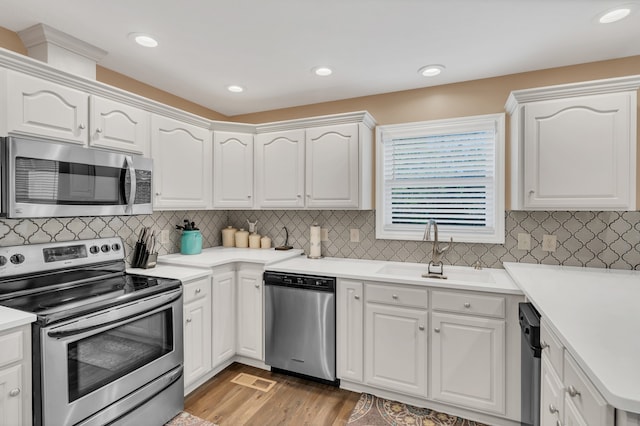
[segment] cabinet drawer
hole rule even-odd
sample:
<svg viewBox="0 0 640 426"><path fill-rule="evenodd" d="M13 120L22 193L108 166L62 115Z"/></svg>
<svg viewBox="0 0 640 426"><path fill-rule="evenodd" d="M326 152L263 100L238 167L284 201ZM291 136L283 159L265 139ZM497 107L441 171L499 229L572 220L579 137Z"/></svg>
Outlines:
<svg viewBox="0 0 640 426"><path fill-rule="evenodd" d="M16 362L21 361L23 357L23 334L22 330L8 332L10 333L0 335L0 348L3 348L0 352L0 367Z"/></svg>
<svg viewBox="0 0 640 426"><path fill-rule="evenodd" d="M563 347L558 339L549 328L544 319L541 321L540 334L540 342L543 348L542 352L549 360L551 364L560 378L563 378Z"/></svg>
<svg viewBox="0 0 640 426"><path fill-rule="evenodd" d="M183 303L188 303L195 300L205 297L211 292L210 277L206 277L184 284L183 289Z"/></svg>
<svg viewBox="0 0 640 426"><path fill-rule="evenodd" d="M491 296L460 292L438 291L432 291L432 309L437 310L460 313L465 313L479 315L484 315L499 318L505 318L505 301L504 297L496 296Z"/></svg>
<svg viewBox="0 0 640 426"><path fill-rule="evenodd" d="M609 406L579 367L574 359L565 351L564 358L564 380L566 396L567 400L571 400L588 425L612 425L614 413L613 407Z"/></svg>
<svg viewBox="0 0 640 426"><path fill-rule="evenodd" d="M412 307L417 307L426 309L428 306L428 292L426 288L412 288L388 285L383 285L367 284L365 290L365 301Z"/></svg>

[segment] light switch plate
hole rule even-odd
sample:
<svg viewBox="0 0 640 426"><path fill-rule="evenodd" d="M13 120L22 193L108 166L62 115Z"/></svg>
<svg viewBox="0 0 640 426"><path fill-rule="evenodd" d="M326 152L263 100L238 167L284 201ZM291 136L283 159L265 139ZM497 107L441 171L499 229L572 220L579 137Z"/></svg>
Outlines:
<svg viewBox="0 0 640 426"><path fill-rule="evenodd" d="M360 242L360 240L359 229L350 229L350 241L353 242Z"/></svg>
<svg viewBox="0 0 640 426"><path fill-rule="evenodd" d="M328 241L329 240L328 233L328 229L326 228L321 228L321 241L324 242Z"/></svg>
<svg viewBox="0 0 640 426"><path fill-rule="evenodd" d="M531 250L531 235L527 233L518 233L517 238L517 248L520 250Z"/></svg>
<svg viewBox="0 0 640 426"><path fill-rule="evenodd" d="M557 237L554 235L543 235L542 246L542 250L548 252L555 252L556 248L557 241Z"/></svg>
<svg viewBox="0 0 640 426"><path fill-rule="evenodd" d="M167 244L169 241L169 233L170 231L166 229L160 231L159 240L158 242L161 244Z"/></svg>

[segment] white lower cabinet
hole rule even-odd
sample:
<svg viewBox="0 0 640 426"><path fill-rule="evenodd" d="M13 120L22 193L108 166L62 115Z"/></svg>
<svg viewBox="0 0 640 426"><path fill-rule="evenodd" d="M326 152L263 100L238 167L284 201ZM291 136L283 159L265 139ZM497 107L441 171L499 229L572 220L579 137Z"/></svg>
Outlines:
<svg viewBox="0 0 640 426"><path fill-rule="evenodd" d="M366 298L364 335L365 359L365 380L366 384L417 396L427 397L427 329L428 314L426 310L398 305L385 305L371 302ZM389 303L399 298L393 288Z"/></svg>
<svg viewBox="0 0 640 426"><path fill-rule="evenodd" d="M184 383L185 389L209 372L212 366L211 348L212 344L211 311L211 277L207 276L184 284L183 302L184 306L183 318L184 324Z"/></svg>
<svg viewBox="0 0 640 426"><path fill-rule="evenodd" d="M263 349L264 330L263 325L263 266L241 265L237 271L237 336L236 353L239 355L259 360L264 360Z"/></svg>
<svg viewBox="0 0 640 426"><path fill-rule="evenodd" d="M212 366L215 367L223 363L231 358L235 355L235 338L236 334L235 319L235 291L236 281L235 277L236 273L234 267L222 267L213 270L212 285Z"/></svg>
<svg viewBox="0 0 640 426"><path fill-rule="evenodd" d="M337 308L336 312L337 336L337 372L338 378L359 382L363 382L363 320L364 310L363 283L358 281L339 279L337 289Z"/></svg>
<svg viewBox="0 0 640 426"><path fill-rule="evenodd" d="M558 376L548 358L543 354L541 358L541 386L540 417L541 425L557 426L558 424L562 424L563 414L562 410L564 390L562 382Z"/></svg>
<svg viewBox="0 0 640 426"><path fill-rule="evenodd" d="M30 325L18 327L0 333L0 377L0 426L13 426L17 425L26 426L31 425L31 336Z"/></svg>

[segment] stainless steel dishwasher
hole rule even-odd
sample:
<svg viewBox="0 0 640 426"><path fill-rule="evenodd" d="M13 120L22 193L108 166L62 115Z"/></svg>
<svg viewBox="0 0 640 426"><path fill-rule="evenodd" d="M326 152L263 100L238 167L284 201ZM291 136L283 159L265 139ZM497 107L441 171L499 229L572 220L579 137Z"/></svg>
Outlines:
<svg viewBox="0 0 640 426"><path fill-rule="evenodd" d="M265 295L265 363L276 372L291 373L337 385L336 372L335 278L318 276L292 274L268 271L264 273Z"/></svg>

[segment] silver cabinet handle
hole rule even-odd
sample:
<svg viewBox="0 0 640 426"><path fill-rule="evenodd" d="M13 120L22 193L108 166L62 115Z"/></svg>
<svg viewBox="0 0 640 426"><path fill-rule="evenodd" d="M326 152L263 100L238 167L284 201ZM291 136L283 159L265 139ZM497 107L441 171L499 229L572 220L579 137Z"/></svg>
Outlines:
<svg viewBox="0 0 640 426"><path fill-rule="evenodd" d="M419 325L419 330L422 331L426 328L425 327L421 325L420 327Z"/></svg>
<svg viewBox="0 0 640 426"><path fill-rule="evenodd" d="M560 411L552 404L550 404L549 407L549 412L552 414L558 413Z"/></svg>
<svg viewBox="0 0 640 426"><path fill-rule="evenodd" d="M568 386L567 391L569 395L569 396L574 397L580 395L580 393L573 385L569 385L571 386Z"/></svg>
<svg viewBox="0 0 640 426"><path fill-rule="evenodd" d="M79 129L83 130L87 127L82 123L80 123L78 127L79 127Z"/></svg>
<svg viewBox="0 0 640 426"><path fill-rule="evenodd" d="M439 333L440 333L441 329L440 331L440 328L434 328L434 332Z"/></svg>
<svg viewBox="0 0 640 426"><path fill-rule="evenodd" d="M535 192L535 190L534 189L530 189L529 191L529 195L533 195Z"/></svg>
<svg viewBox="0 0 640 426"><path fill-rule="evenodd" d="M397 294L393 294L392 297L394 299L398 299L398 298Z"/></svg>
<svg viewBox="0 0 640 426"><path fill-rule="evenodd" d="M187 318L186 321L187 323L191 323L192 321L192 319L191 318Z"/></svg>
<svg viewBox="0 0 640 426"><path fill-rule="evenodd" d="M260 285L259 284L255 284L255 288L259 289L260 287Z"/></svg>
<svg viewBox="0 0 640 426"><path fill-rule="evenodd" d="M196 294L199 294L201 291L200 287L199 289L198 287L195 291Z"/></svg>
<svg viewBox="0 0 640 426"><path fill-rule="evenodd" d="M19 395L21 391L20 388L14 388L9 392L9 396L11 397L15 397Z"/></svg>
<svg viewBox="0 0 640 426"><path fill-rule="evenodd" d="M541 350L542 350L546 349L550 347L549 344L544 341L541 340L540 344Z"/></svg>
<svg viewBox="0 0 640 426"><path fill-rule="evenodd" d="M247 197L249 200L252 196L251 195L247 195Z"/></svg>
<svg viewBox="0 0 640 426"><path fill-rule="evenodd" d="M355 295L354 297L357 301L358 299L359 301L360 297L359 295Z"/></svg>
<svg viewBox="0 0 640 426"><path fill-rule="evenodd" d="M156 196L160 196L162 194L160 192L156 192L155 194Z"/></svg>
<svg viewBox="0 0 640 426"><path fill-rule="evenodd" d="M465 302L464 305L465 308L470 308L471 304L469 302Z"/></svg>
<svg viewBox="0 0 640 426"><path fill-rule="evenodd" d="M102 129L100 128L96 128L96 133L102 133Z"/></svg>
<svg viewBox="0 0 640 426"><path fill-rule="evenodd" d="M297 194L297 198L301 198L303 196L301 194Z"/></svg>

